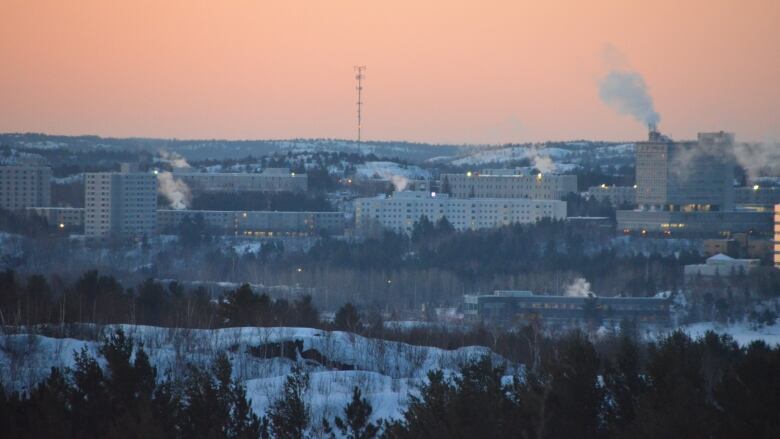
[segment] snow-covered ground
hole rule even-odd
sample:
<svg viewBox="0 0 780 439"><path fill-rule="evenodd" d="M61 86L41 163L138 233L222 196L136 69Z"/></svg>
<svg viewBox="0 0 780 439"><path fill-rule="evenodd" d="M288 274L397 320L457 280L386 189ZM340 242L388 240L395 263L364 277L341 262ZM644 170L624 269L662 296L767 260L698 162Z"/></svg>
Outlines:
<svg viewBox="0 0 780 439"><path fill-rule="evenodd" d="M449 373L465 362L490 354L498 362L504 361L485 347L467 347L451 351L368 338L344 332L289 327L269 328L231 328L215 330L196 330L120 325L128 336L142 343L161 378L167 371L175 375L186 364L208 365L218 352L226 352L233 365L235 377L245 383L255 411L261 414L281 391L285 378L295 363L303 364L310 374L309 399L311 403L312 419L339 414L351 396L352 388L357 384L374 406L374 418L398 417L407 404L410 391L414 391L431 369L442 369ZM6 386L10 385L18 389L29 388L48 374L51 367L70 367L74 366L73 353L85 347L94 355L99 347L98 342L23 335L1 335L0 340L0 373ZM297 361L282 357L263 358L252 353L253 348L278 342L300 342L303 348L291 354ZM328 360L304 360L302 354L315 352Z"/></svg>
<svg viewBox="0 0 780 439"><path fill-rule="evenodd" d="M713 322L701 322L683 326L681 329L693 337L698 337L702 336L708 331L713 331L720 334L729 334L741 346L747 346L752 342L758 340L762 340L770 345L780 345L780 322L770 326L765 326L758 328L754 328L750 323L738 323L723 325Z"/></svg>
<svg viewBox="0 0 780 439"><path fill-rule="evenodd" d="M364 178L373 178L378 177L384 179L391 179L394 177L401 177L409 179L430 179L431 175L429 171L414 165L405 166L392 161L370 161L356 166L356 176Z"/></svg>

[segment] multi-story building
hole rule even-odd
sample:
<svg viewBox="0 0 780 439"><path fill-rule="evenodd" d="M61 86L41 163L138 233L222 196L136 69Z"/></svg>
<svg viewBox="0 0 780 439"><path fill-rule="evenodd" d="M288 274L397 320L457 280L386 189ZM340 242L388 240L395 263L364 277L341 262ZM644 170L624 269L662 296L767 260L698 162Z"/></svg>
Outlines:
<svg viewBox="0 0 780 439"><path fill-rule="evenodd" d="M500 324L508 324L539 319L548 323L569 324L578 324L588 321L602 321L619 322L623 320L631 320L647 324L664 324L669 321L671 300L666 297L627 297L563 296L541 295L526 291L496 291L492 294L475 294L465 295L463 301L464 317Z"/></svg>
<svg viewBox="0 0 780 439"><path fill-rule="evenodd" d="M636 204L636 188L632 186L609 186L604 184L597 186L593 186L588 189L587 194L589 196L602 201L606 200L615 207L624 206L632 206Z"/></svg>
<svg viewBox="0 0 780 439"><path fill-rule="evenodd" d="M284 168L267 168L261 173L212 173L190 172L180 169L174 170L174 177L183 181L194 191L215 192L305 192L308 187L308 178L306 174L296 173Z"/></svg>
<svg viewBox="0 0 780 439"><path fill-rule="evenodd" d="M636 143L636 165L637 203L645 210L686 211L731 211L734 206L734 191L733 187L734 169L733 148L734 134L722 132L712 133L700 133L697 141L675 142L653 131L649 141Z"/></svg>
<svg viewBox="0 0 780 439"><path fill-rule="evenodd" d="M443 194L414 191L395 192L391 197L381 196L370 198L360 198L355 201L355 219L357 227L367 227L375 224L402 233L411 233L414 224L423 216L434 222L446 217L456 230L468 230L497 227L517 223L533 223L543 218L566 219L566 202L558 200L539 200L520 198L456 198Z"/></svg>
<svg viewBox="0 0 780 439"><path fill-rule="evenodd" d="M716 235L728 236L736 231L764 235L771 231L771 212L735 210L734 175L734 134L724 132L700 133L697 141L675 142L655 131L651 131L649 141L636 144L636 197L638 208L630 211L624 210L617 212L617 228L625 232L677 234Z"/></svg>
<svg viewBox="0 0 780 439"><path fill-rule="evenodd" d="M776 268L780 268L780 204L776 204L774 207L774 264Z"/></svg>
<svg viewBox="0 0 780 439"><path fill-rule="evenodd" d="M174 232L186 218L194 221L201 217L205 226L211 229L213 233L241 236L258 237L293 237L306 236L324 232L334 234L342 234L346 226L344 214L340 212L286 212L264 211L214 211L192 210L158 210L156 215L160 232Z"/></svg>
<svg viewBox="0 0 780 439"><path fill-rule="evenodd" d="M84 208L62 207L28 207L27 211L38 215L46 219L49 225L56 226L64 230L79 232L83 231L85 210Z"/></svg>
<svg viewBox="0 0 780 439"><path fill-rule="evenodd" d="M45 166L31 165L5 165L0 167L0 208L11 210L17 210L29 207L42 207L49 206L51 202L51 169Z"/></svg>
<svg viewBox="0 0 780 439"><path fill-rule="evenodd" d="M152 173L131 172L131 167L123 167L123 172L85 173L85 212L84 216L85 234L92 237L136 237L153 235L156 231L157 177Z"/></svg>
<svg viewBox="0 0 780 439"><path fill-rule="evenodd" d="M756 184L752 186L735 188L735 203L738 208L742 210L771 211L774 205L780 203L780 187L766 187Z"/></svg>
<svg viewBox="0 0 780 439"><path fill-rule="evenodd" d="M472 172L468 172L464 174L456 174L450 173L442 174L440 181L440 191L446 192L456 198L521 198L539 200L561 200L570 193L577 192L577 175L563 175L547 174L543 175L503 174L493 172L488 175Z"/></svg>

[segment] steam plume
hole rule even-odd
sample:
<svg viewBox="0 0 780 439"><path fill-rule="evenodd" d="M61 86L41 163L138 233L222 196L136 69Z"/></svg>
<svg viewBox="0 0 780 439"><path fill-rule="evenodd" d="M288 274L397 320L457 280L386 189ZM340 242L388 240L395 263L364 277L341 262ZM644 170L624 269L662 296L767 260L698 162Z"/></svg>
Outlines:
<svg viewBox="0 0 780 439"><path fill-rule="evenodd" d="M660 121L660 114L654 110L653 98L649 95L645 81L639 73L628 71L612 71L602 79L599 85L599 96L610 107L622 114L631 116L645 125L655 127Z"/></svg>
<svg viewBox="0 0 780 439"><path fill-rule="evenodd" d="M579 277L566 287L565 292L565 296L570 297L588 297L593 295L590 284L585 278Z"/></svg>
<svg viewBox="0 0 780 439"><path fill-rule="evenodd" d="M174 152L169 152L162 149L159 153L162 160L166 161L174 168L189 168L190 166L186 159L178 153Z"/></svg>
<svg viewBox="0 0 780 439"><path fill-rule="evenodd" d="M174 209L185 209L189 206L191 199L191 192L189 187L184 181L174 178L172 172L161 172L157 174L158 182L158 193L163 194L170 203L170 207Z"/></svg>
<svg viewBox="0 0 780 439"><path fill-rule="evenodd" d="M405 177L397 175L391 175L390 180L393 185L395 189L395 191L400 192L404 190L405 190L409 183L409 180Z"/></svg>

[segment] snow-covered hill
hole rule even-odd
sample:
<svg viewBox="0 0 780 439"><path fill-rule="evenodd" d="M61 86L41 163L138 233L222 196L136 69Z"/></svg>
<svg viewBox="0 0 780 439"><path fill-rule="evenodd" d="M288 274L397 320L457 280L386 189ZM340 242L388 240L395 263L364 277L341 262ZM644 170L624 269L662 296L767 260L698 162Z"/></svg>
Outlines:
<svg viewBox="0 0 780 439"><path fill-rule="evenodd" d="M430 370L441 369L452 372L465 362L490 354L498 362L505 361L484 347L467 347L452 351L366 338L352 333L288 327L266 328L233 328L214 330L195 330L123 325L118 325L138 343L142 343L161 378L167 372L175 375L189 363L206 366L218 352L227 352L232 363L235 377L245 383L255 411L261 414L281 391L285 378L294 364L302 364L310 374L309 398L313 419L339 414L351 396L352 388L358 384L373 405L375 418L397 417L408 403L409 391L413 392ZM86 348L95 356L99 342L68 338L62 339L32 335L1 335L0 340L0 373L5 385L20 389L29 388L48 374L51 367L71 367L74 363L73 352Z"/></svg>

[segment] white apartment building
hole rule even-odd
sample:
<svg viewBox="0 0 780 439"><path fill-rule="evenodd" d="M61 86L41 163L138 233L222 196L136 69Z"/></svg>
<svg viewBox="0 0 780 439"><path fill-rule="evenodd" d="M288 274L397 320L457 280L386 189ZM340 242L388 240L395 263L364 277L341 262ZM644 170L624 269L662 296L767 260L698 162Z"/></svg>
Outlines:
<svg viewBox="0 0 780 439"><path fill-rule="evenodd" d="M85 210L84 219L85 235L93 237L136 237L153 235L156 231L157 181L156 176L151 173L123 172L107 172L103 173L85 173Z"/></svg>
<svg viewBox="0 0 780 439"><path fill-rule="evenodd" d="M10 165L8 166L0 166L0 208L11 210L17 210L29 207L43 207L51 205L51 169L45 166L27 165Z"/></svg>
<svg viewBox="0 0 780 439"><path fill-rule="evenodd" d="M563 175L547 174L543 175L505 174L493 171L488 174L472 172L461 174L444 173L440 179L440 190L444 191L449 187L449 194L456 198L522 198L540 200L560 200L570 193L577 193L577 175Z"/></svg>
<svg viewBox="0 0 780 439"><path fill-rule="evenodd" d="M213 173L189 172L179 169L174 169L174 178L184 181L193 191L216 192L305 192L308 187L308 178L306 174L295 173L285 168L267 168L261 173Z"/></svg>
<svg viewBox="0 0 780 439"><path fill-rule="evenodd" d="M498 227L515 223L532 223L545 218L562 219L566 218L566 202L558 200L537 200L521 198L455 198L447 195L417 191L394 192L392 197L381 196L370 198L360 198L355 201L355 219L357 227L368 227L375 224L402 233L410 233L415 222L423 216L434 222L444 217L458 230L469 230Z"/></svg>

